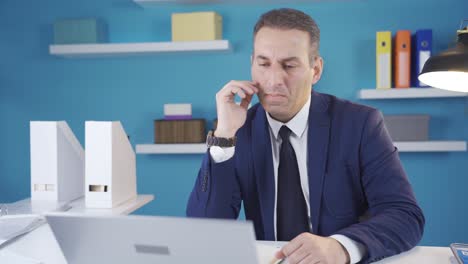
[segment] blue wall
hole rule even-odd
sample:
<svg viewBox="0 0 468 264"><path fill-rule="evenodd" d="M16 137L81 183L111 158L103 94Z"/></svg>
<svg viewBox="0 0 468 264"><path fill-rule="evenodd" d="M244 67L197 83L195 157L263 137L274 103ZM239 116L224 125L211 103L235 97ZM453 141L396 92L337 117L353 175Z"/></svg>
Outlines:
<svg viewBox="0 0 468 264"><path fill-rule="evenodd" d="M278 5L166 5L150 10L141 9L129 0L88 0L74 1L52 0L35 1L17 0L1 0L0 5L0 119L0 202L11 202L29 196L30 165L29 160L29 120L66 120L81 142L84 143L84 120L121 120L133 144L153 142L153 119L162 118L163 103L192 102L194 116L213 120L215 116L215 93L230 79L250 79L249 59L252 39L251 30L259 15ZM375 31L386 30L432 28L434 32L434 51L438 52L446 48L453 40L461 19L468 17L468 1L464 0L367 0L357 1L325 1L321 3L297 4L289 6L304 10L316 19L322 31L321 52L325 60L325 73L315 89L355 101L358 89L374 87L375 82ZM102 17L109 26L110 42L170 41L170 14L174 12L215 10L224 17L224 38L233 42L235 52L227 54L172 54L140 57L69 60L48 55L48 46L52 40L52 23L59 18ZM445 246L454 241L468 242L467 218L468 156L466 152L454 153L402 153L401 158L427 218L426 232L421 244ZM185 204L197 173L202 155L139 155L137 159L138 192L142 194L155 194L156 200L138 211L139 214L184 216ZM451 99L360 101L381 109L385 114L408 113L427 113L431 116L430 139L468 140L467 99Z"/></svg>

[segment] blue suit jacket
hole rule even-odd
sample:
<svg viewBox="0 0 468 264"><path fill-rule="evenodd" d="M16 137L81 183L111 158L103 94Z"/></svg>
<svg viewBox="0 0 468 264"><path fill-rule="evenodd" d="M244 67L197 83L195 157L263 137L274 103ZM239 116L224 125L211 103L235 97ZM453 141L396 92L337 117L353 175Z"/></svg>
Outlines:
<svg viewBox="0 0 468 264"><path fill-rule="evenodd" d="M425 220L422 211L416 201L410 184L400 162L397 150L387 132L380 112L372 108L342 100L330 95L312 92L308 133L308 172L310 196L309 201L313 233L322 236L341 234L367 246L367 255L362 259L363 263L374 261L408 250L416 245L420 240L423 232ZM246 122L237 132L237 141L234 157L224 162L215 163L208 152L205 156L187 207L187 215L194 217L227 218L236 219L243 201L246 218L253 221L257 240L274 240L274 217L275 187L269 127L264 108L258 103L248 111Z"/></svg>

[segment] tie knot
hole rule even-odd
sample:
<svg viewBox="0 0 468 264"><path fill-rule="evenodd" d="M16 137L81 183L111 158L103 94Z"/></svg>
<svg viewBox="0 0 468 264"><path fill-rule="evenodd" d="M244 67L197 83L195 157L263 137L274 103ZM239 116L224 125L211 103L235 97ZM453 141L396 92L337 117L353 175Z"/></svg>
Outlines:
<svg viewBox="0 0 468 264"><path fill-rule="evenodd" d="M289 141L289 137L292 131L286 126L284 125L280 128L279 135L283 141Z"/></svg>

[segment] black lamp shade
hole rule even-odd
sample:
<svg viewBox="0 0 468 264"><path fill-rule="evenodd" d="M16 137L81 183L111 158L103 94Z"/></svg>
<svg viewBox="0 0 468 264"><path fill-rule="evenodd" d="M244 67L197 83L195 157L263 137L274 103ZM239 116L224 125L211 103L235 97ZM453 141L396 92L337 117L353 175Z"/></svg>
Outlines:
<svg viewBox="0 0 468 264"><path fill-rule="evenodd" d="M430 86L447 90L463 92L468 92L468 31L458 34L458 42L456 47L445 51L435 56L430 57L425 64L421 73L418 78L422 82Z"/></svg>

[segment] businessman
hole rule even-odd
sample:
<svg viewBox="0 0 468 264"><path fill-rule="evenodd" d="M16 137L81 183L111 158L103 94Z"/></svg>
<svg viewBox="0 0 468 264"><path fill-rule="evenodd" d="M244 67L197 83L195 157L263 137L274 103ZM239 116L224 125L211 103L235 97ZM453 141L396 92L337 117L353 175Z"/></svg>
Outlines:
<svg viewBox="0 0 468 264"><path fill-rule="evenodd" d="M205 156L187 205L187 215L193 217L227 218L236 219L243 201L246 218L253 221L257 240L290 241L276 254L277 258L287 258L290 264L325 263L369 263L410 249L419 242L423 233L425 220L400 161L397 150L393 145L385 127L381 113L375 109L340 99L333 96L313 91L313 85L318 82L323 71L323 61L319 53L320 31L313 19L303 12L292 9L276 9L262 15L254 28L254 48L251 60L251 81L229 81L216 95L218 123L215 133L210 132L207 137L208 150ZM248 109L249 104L255 94L261 102ZM237 96L242 99L238 106L233 99Z"/></svg>

